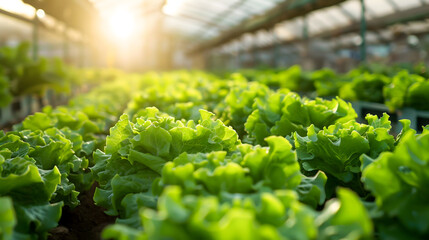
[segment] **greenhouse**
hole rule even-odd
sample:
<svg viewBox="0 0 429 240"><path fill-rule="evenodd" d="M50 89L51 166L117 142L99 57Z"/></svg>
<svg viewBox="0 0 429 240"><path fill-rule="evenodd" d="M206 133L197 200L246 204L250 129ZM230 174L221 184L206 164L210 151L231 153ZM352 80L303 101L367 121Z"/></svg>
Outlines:
<svg viewBox="0 0 429 240"><path fill-rule="evenodd" d="M288 240L429 240L429 0L121 0L0 0L0 240Z"/></svg>

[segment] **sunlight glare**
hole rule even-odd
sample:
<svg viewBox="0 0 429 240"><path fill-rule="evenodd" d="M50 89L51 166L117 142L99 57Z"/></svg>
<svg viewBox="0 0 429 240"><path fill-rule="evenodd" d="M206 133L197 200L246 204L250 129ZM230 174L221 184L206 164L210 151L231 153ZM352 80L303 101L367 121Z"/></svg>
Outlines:
<svg viewBox="0 0 429 240"><path fill-rule="evenodd" d="M31 6L27 4L20 0L0 0L0 9L10 12L18 14L24 16L28 18L32 18L34 17L35 9Z"/></svg>
<svg viewBox="0 0 429 240"><path fill-rule="evenodd" d="M135 29L135 20L133 16L129 12L125 11L119 11L112 13L109 17L108 21L109 25L109 29L112 35L120 40L122 40L129 39L133 33Z"/></svg>
<svg viewBox="0 0 429 240"><path fill-rule="evenodd" d="M42 9L38 9L36 12L37 17L40 19L44 18L46 15L44 10Z"/></svg>
<svg viewBox="0 0 429 240"><path fill-rule="evenodd" d="M181 0L167 0L167 1L162 10L163 10L164 14L171 16L175 16L178 14L183 3L183 1Z"/></svg>

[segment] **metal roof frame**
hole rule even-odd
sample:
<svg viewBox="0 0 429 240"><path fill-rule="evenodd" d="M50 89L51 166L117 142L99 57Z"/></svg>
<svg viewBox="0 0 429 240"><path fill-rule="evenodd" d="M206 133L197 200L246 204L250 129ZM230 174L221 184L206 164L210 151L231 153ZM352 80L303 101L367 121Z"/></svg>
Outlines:
<svg viewBox="0 0 429 240"><path fill-rule="evenodd" d="M395 13L367 20L367 26L368 30L372 30L373 31L379 29L398 23L403 23L405 22L421 20L429 17L429 5L421 6L401 11L401 14ZM349 33L354 32L358 32L360 26L355 24L351 24L340 28L314 35L313 37L318 38L329 38L333 36L343 35Z"/></svg>
<svg viewBox="0 0 429 240"><path fill-rule="evenodd" d="M389 44L390 40L383 37L379 31L384 28L398 23L402 23L406 24L413 21L419 21L425 19L429 19L429 4L424 4L421 6L401 11L401 14L395 13L397 12L385 16L377 17L367 21L368 32L369 31L375 34L378 42ZM340 36L344 36L348 34L354 33L359 34L359 19L356 19L356 22L352 22L351 24L328 31L323 32L319 34L315 34L312 38L329 39ZM303 36L292 39L280 41L276 44L283 46L285 46L301 42L303 40ZM258 50L269 49L274 46L262 46L257 48ZM429 30L417 33L412 33L415 35L420 35L429 33ZM349 43L350 46L357 47L353 43Z"/></svg>
<svg viewBox="0 0 429 240"><path fill-rule="evenodd" d="M217 15L212 19L211 18L210 22L215 22L219 21L224 20L227 15L228 17L228 15L236 10L236 8L245 3L248 0L239 0L233 4L226 10L222 12ZM209 30L204 29L209 26L203 26L201 32L202 37L204 38L205 35ZM199 34L198 32L197 34Z"/></svg>
<svg viewBox="0 0 429 240"><path fill-rule="evenodd" d="M197 20L202 22L204 24L202 25L211 26L215 26L220 27L220 24L217 23L217 17L223 13L217 14L209 14L212 16L208 17L211 19L205 19L201 17L201 14L193 14L201 11L201 10L197 8L191 7L189 7L189 5L185 7L187 8L186 13L180 12L176 15L171 17L187 18ZM223 19L222 18L223 22L228 22L228 20L227 19ZM197 33L196 36L200 35L200 33ZM230 8L229 7L226 11L230 10Z"/></svg>
<svg viewBox="0 0 429 240"><path fill-rule="evenodd" d="M346 4L348 2L357 2L346 0L252 0L218 1L211 2L207 10L211 7L220 6L212 11L202 11L206 5L203 1L195 0L184 0L180 11L173 16L162 12L162 8L166 5L166 0L132 0L132 6L139 5L129 10L135 12L137 9L139 17L144 17L157 13L156 17L163 17L171 21L174 30L175 19L183 19L182 21L178 20L178 30L188 33L188 39L193 39L193 45L187 50L189 54L206 51L221 46L226 43L233 41L247 34L254 34L261 30L273 29L280 23L286 23L284 34L280 34L282 41L266 38L258 38L261 46L296 42L306 39L305 35L312 38L330 38L353 32L359 32L361 19L356 8L356 3ZM120 6L122 2L110 0L89 3L88 0L71 0L67 1L57 0L21 0L39 9L44 9L47 14L65 23L70 27L83 33L93 33L95 28L93 23L97 21L93 15L96 10L95 6L100 5L106 7ZM387 41L379 31L383 28L392 24L429 18L429 0L410 0L409 6L413 9L406 9L407 4L401 0L385 0L380 4L371 4L370 0L367 0L366 19L369 30L373 32L379 40L383 42ZM293 20L307 15L307 25L312 30L314 26L319 27L319 31L306 31L311 33L306 34L302 22ZM62 10L67 9L72 12L71 17L64 16ZM422 6L415 7L419 1ZM327 11L319 10L327 7ZM383 5L383 9L376 7ZM303 28L302 33L299 28Z"/></svg>
<svg viewBox="0 0 429 240"><path fill-rule="evenodd" d="M290 0L286 0L273 8L258 16L246 20L234 27L233 27L226 31L218 37L199 44L188 52L191 54L213 48L223 44L246 33L252 33L262 29L269 29L279 22L292 19L307 14L312 11L338 4L346 0L325 0L321 1L313 0L296 1ZM303 4L298 4L297 2L301 2Z"/></svg>
<svg viewBox="0 0 429 240"><path fill-rule="evenodd" d="M23 2L28 4L32 6L37 9L43 9L47 14L64 23L69 27L73 28L83 33L87 34L91 34L94 32L98 18L97 19L98 13L94 7L86 0L71 0L67 1L47 0L42 1L36 0L22 0Z"/></svg>

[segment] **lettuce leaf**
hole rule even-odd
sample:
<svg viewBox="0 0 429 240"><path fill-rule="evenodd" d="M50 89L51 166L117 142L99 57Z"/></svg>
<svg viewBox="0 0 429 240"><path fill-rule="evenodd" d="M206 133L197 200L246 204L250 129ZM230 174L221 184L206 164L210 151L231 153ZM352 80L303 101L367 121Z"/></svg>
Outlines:
<svg viewBox="0 0 429 240"><path fill-rule="evenodd" d="M395 224L400 225L419 236L427 236L429 233L429 223L428 219L429 213L429 209L425 200L428 196L428 192L425 187L428 183L429 177L429 171L427 153L429 145L429 134L427 133L416 136L413 132L408 132L401 139L394 152L387 152L383 153L377 158L371 161L363 171L362 176L362 180L367 188L374 194L377 205L384 213L388 218L392 219Z"/></svg>
<svg viewBox="0 0 429 240"><path fill-rule="evenodd" d="M276 93L269 96L265 102L257 102L258 107L249 117L245 125L246 130L249 134L248 139L251 143L265 145L264 138L273 135L286 137L296 132L301 135L305 136L311 124L318 129L340 122L346 122L353 119L356 119L357 115L350 104L338 98L330 100L325 100L318 98L314 100L301 99L296 93L289 93L285 95L280 93Z"/></svg>
<svg viewBox="0 0 429 240"><path fill-rule="evenodd" d="M200 110L200 119L197 125L192 121L179 121L165 114L161 113L155 108L147 108L146 111L139 111L140 116L136 118L134 122L129 121L128 115L121 116L120 121L111 129L111 133L106 140L105 154L99 151L94 154L95 164L92 170L100 186L96 191L94 197L96 204L107 209L107 213L111 215L118 215L124 219L133 217L126 212L128 200L124 202L124 197L133 198L128 194L139 194L144 193L149 194L152 183L161 174L163 167L183 152L192 153L201 153L221 150L233 151L239 143L238 136L234 130L226 126L219 120L212 120L213 114L204 110ZM130 214L137 215L136 212Z"/></svg>

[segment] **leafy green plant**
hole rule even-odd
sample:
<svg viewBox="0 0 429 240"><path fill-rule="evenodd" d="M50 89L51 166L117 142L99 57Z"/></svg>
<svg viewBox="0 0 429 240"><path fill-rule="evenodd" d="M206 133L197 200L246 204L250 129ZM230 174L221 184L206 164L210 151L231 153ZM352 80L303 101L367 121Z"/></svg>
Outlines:
<svg viewBox="0 0 429 240"><path fill-rule="evenodd" d="M311 73L311 78L314 83L317 95L317 96L322 97L328 97L337 96L339 95L339 91L341 87L350 81L349 77L337 75L333 70L329 69L320 69L322 70L318 70Z"/></svg>
<svg viewBox="0 0 429 240"><path fill-rule="evenodd" d="M416 82L409 87L408 92L408 93L405 100L406 106L421 110L429 110L428 102L429 100L428 92L429 90L429 81L428 80L424 81Z"/></svg>
<svg viewBox="0 0 429 240"><path fill-rule="evenodd" d="M428 237L425 181L429 178L425 174L428 127L424 128L423 134L416 136L408 120L401 120L404 129L396 138L390 135L391 124L387 115L366 117L368 124L356 123L356 114L350 104L339 98L328 100L318 98L311 100L283 88L274 91L265 86L266 82L287 84L279 76L294 78L309 77L308 73L293 67L288 73L275 70L264 70L265 76L258 76L260 70L247 73L252 78L246 80L242 75L236 74L228 77L229 82L201 72L150 73L122 78L122 82L110 82L91 92L74 98L68 105L54 109L47 107L41 112L28 117L9 132L0 132L0 239L45 239L49 230L57 225L64 205L71 207L77 206L79 192L86 191L95 180L98 184L94 197L95 203L105 209L107 214L117 217L116 223L107 227L102 234L104 238L121 239L371 239L423 239ZM404 72L397 73L390 86L378 75L371 75L366 80L359 70L354 81L345 85L354 86L352 90L354 95L367 81L373 94L380 92L380 80L393 106L406 106L420 98L426 86L413 84L426 82L418 77ZM333 75L329 70L314 73L309 82L327 82ZM248 144L242 144L236 130L240 132L242 139ZM214 110L218 119L207 110ZM161 110L146 106L157 105Z"/></svg>
<svg viewBox="0 0 429 240"><path fill-rule="evenodd" d="M21 238L25 239L46 238L48 230L56 226L61 215L62 201L54 201L55 196L67 194L56 187L62 182L62 175L58 167L52 164L53 161L59 161L59 159L50 158L46 159L42 155L38 154L41 149L36 147L34 142L39 142L44 140L32 135L24 139L22 135L15 133L6 133L0 132L0 141L1 145L0 156L0 195L2 200L9 199L3 207L8 207L9 211L8 215L9 219L9 230L5 229L4 233L12 239ZM63 168L72 163L65 158ZM17 219L11 218L12 211L13 211ZM10 208L10 202L13 202L13 209ZM13 233L10 232L12 227Z"/></svg>
<svg viewBox="0 0 429 240"><path fill-rule="evenodd" d="M9 240L13 239L13 230L16 224L16 214L13 205L12 199L9 197L0 197L0 238L5 240Z"/></svg>
<svg viewBox="0 0 429 240"><path fill-rule="evenodd" d="M370 125L360 124L352 120L346 123L337 123L318 131L314 129L313 125L309 127L307 134L303 138L297 131L294 135L295 145L302 170L308 174L312 172L321 170L327 174L330 187L328 194L333 193L336 186L347 186L363 196L367 195L366 194L360 182L360 162L359 157L363 154L367 154L376 158L381 152L392 151L396 140L389 133L391 126L386 113L380 120L375 116L368 115L366 118Z"/></svg>
<svg viewBox="0 0 429 240"><path fill-rule="evenodd" d="M129 89L111 83L109 87L101 87L89 94L81 96L75 99L67 106L63 106L56 109L47 106L43 111L27 117L23 122L14 126L12 131L5 133L0 131L0 198L4 203L5 222L0 223L0 234L1 238L18 239L46 239L48 231L57 225L61 215L62 206L66 205L72 208L79 204L78 197L79 192L88 190L94 180L88 167L93 164L92 157L93 151L104 146L106 134L104 128L109 128L108 121L116 121L117 116L122 112L129 99ZM9 207L11 202L14 207ZM16 217L11 219L12 214Z"/></svg>
<svg viewBox="0 0 429 240"><path fill-rule="evenodd" d="M338 189L338 199L332 199L320 214L300 203L295 192L290 190L277 190L272 193L264 192L251 197L242 197L238 196L231 201L223 201L215 196L184 195L180 187L174 186L168 186L159 199L157 211L150 209L142 209L139 213L144 230L136 229L120 224L115 224L107 227L102 234L103 238L122 239L164 239L168 238L177 239L274 239L362 239L371 238L373 231L372 222L364 206L352 191L345 189Z"/></svg>
<svg viewBox="0 0 429 240"><path fill-rule="evenodd" d="M353 78L352 82L348 83L344 85L340 88L339 96L344 99L353 101L358 100L371 102L382 103L384 102L383 93L383 87L390 83L390 78L386 77L385 75L377 74L364 73Z"/></svg>
<svg viewBox="0 0 429 240"><path fill-rule="evenodd" d="M351 105L338 98L331 100L325 100L318 98L314 100L302 99L295 93L281 94L283 93L276 93L268 96L266 100L256 102L257 108L248 118L245 124L245 128L249 135L247 141L258 144L265 145L264 138L272 135L283 136L285 137L297 132L302 135L306 135L308 127L312 124L318 129L328 126L337 122L346 122L357 117L357 116Z"/></svg>
<svg viewBox="0 0 429 240"><path fill-rule="evenodd" d="M213 114L204 110L200 110L201 117L197 125L192 120L187 122L176 120L168 115L160 114L156 108L147 108L145 112L140 112L141 116L137 117L135 122L130 122L127 115L123 115L116 125L112 129L106 140L105 154L99 151L95 155L96 164L92 169L100 186L96 191L94 199L97 204L107 209L107 213L111 215L119 215L124 218L129 218L128 214L136 214L127 210L137 200L132 200L134 193L134 197L148 199L142 200L142 204L153 205L150 189L153 181L160 175L165 164L184 152L191 153L207 152L223 150L232 151L239 142L236 132L231 128L226 126L219 120L211 120Z"/></svg>
<svg viewBox="0 0 429 240"><path fill-rule="evenodd" d="M4 76L3 75L1 69L0 70L0 107L4 107L8 105L12 100L12 96L10 92L9 85L9 80Z"/></svg>
<svg viewBox="0 0 429 240"><path fill-rule="evenodd" d="M392 78L392 82L384 87L383 92L385 100L385 104L388 106L391 111L395 111L396 109L400 109L407 106L413 106L415 103L417 106L421 103L417 100L417 105L412 99L417 99L423 96L415 96L419 94L409 92L410 86L414 85L414 88L419 86L414 84L419 83L425 82L424 78L417 75L410 74L406 71L401 71L396 75ZM413 94L410 96L408 95Z"/></svg>
<svg viewBox="0 0 429 240"><path fill-rule="evenodd" d="M218 152L191 154L184 153L180 155L172 161L165 164L158 185L161 189L153 189L159 193L162 191L162 187L170 185L179 185L188 193L195 193L204 194L204 192L216 195L223 191L231 193L250 193L254 191L259 187L254 185L267 186L273 189L295 189L301 181L301 175L295 153L291 151L291 146L287 140L283 138L274 136L266 139L270 146L269 150L258 147L253 147L249 145L239 145L239 152L228 156L226 152Z"/></svg>
<svg viewBox="0 0 429 240"><path fill-rule="evenodd" d="M237 132L242 138L245 134L244 124L249 116L256 108L255 104L257 101L264 102L267 97L272 93L266 86L261 84L257 82L234 82L224 100L216 107L214 111L220 115L222 120L227 124L231 125Z"/></svg>
<svg viewBox="0 0 429 240"><path fill-rule="evenodd" d="M429 136L428 132L416 136L413 131L408 131L401 139L394 152L384 152L378 158L374 159L367 156L362 157L363 165L362 179L366 188L374 194L375 198L375 202L381 213L376 219L380 226L380 235L386 238L406 239L409 237L417 239L421 239L429 236L429 209L425 200L428 196L427 186L429 179L429 165L427 155L429 143Z"/></svg>
<svg viewBox="0 0 429 240"><path fill-rule="evenodd" d="M6 76L9 84L2 83L2 77L0 77L0 90L8 86L9 88L9 92L14 96L19 96L29 94L43 95L46 89L52 89L58 92L65 92L67 93L71 91L71 85L79 82L75 74L75 70L67 66L59 59L53 59L41 58L36 61L31 59L29 56L29 51L30 47L29 43L22 43L16 47L4 47L0 48L0 68L4 69L0 72Z"/></svg>

